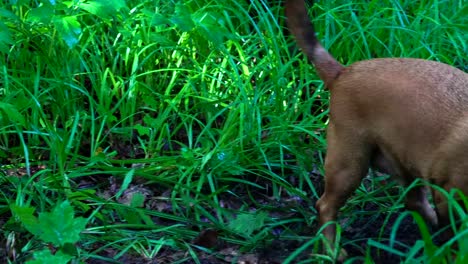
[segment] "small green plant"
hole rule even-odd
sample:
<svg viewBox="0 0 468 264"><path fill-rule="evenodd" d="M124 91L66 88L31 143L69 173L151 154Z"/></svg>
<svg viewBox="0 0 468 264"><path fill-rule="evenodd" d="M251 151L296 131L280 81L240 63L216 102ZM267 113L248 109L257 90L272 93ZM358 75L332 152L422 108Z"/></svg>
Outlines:
<svg viewBox="0 0 468 264"><path fill-rule="evenodd" d="M51 212L40 212L37 218L34 214L35 209L28 206L22 206L12 205L11 208L13 216L24 228L42 242L49 245L57 251L53 253L49 249L45 249L33 252L33 260L25 262L30 264L41 263L67 263L76 256L77 252L75 246L80 239L80 233L85 229L87 222L86 218L79 217L75 217L75 213L73 208L67 200L56 205Z"/></svg>

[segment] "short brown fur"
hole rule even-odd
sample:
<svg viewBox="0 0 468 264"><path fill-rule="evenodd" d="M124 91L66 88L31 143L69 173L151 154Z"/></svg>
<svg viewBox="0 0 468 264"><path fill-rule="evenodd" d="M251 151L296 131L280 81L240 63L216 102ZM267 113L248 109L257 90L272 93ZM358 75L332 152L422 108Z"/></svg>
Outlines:
<svg viewBox="0 0 468 264"><path fill-rule="evenodd" d="M301 48L314 65L319 75L331 93L330 108L330 120L327 132L327 154L325 162L325 191L317 203L320 225L336 220L339 209L358 186L370 166L396 177L406 187L417 178L422 178L447 190L458 187L466 196L468 192L468 74L454 67L441 63L419 59L382 58L357 62L347 67L343 67L325 50L317 39L303 0L287 0L285 9L289 27ZM445 225L449 221L447 204L442 194L433 192L438 215L428 202L424 187L412 188L405 200L408 209L417 211L432 225ZM336 233L333 224L324 229L323 234L329 241L333 241Z"/></svg>

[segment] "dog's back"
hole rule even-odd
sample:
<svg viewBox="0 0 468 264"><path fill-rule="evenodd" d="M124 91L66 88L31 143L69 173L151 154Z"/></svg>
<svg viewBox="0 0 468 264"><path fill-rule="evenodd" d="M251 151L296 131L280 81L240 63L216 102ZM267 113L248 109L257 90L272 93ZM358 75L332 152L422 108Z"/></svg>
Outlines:
<svg viewBox="0 0 468 264"><path fill-rule="evenodd" d="M365 134L369 141L373 145L388 159L389 167L393 167L394 176L406 177L412 175L430 180L434 177L430 164L444 158L439 153L452 133L459 135L456 140L459 144L451 143L451 145L467 150L464 159L468 162L468 145L462 146L468 136L468 129L460 124L468 121L465 117L468 113L468 81L467 74L462 71L442 63L418 59L408 59L388 58L370 60L357 62L342 70L339 76L331 83L329 88L332 94L330 112L334 123L344 126L354 126L357 134ZM455 165L455 160L460 161L460 156L453 161L448 160L444 161ZM466 132L463 137L461 130ZM465 174L468 178L468 169Z"/></svg>

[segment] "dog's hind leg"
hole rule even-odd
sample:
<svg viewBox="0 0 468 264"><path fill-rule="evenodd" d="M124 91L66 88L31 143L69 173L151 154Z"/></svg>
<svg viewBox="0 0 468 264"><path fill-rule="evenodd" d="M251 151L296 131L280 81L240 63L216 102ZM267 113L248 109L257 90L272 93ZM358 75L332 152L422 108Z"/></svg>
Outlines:
<svg viewBox="0 0 468 264"><path fill-rule="evenodd" d="M430 204L428 200L426 190L428 189L424 186L417 186L409 190L405 198L405 205L407 209L418 212L432 227L436 227L438 224L437 216L435 211Z"/></svg>
<svg viewBox="0 0 468 264"><path fill-rule="evenodd" d="M316 204L316 207L319 213L319 224L322 228L328 221L336 221L337 215L339 210L353 193L359 185L362 179L368 173L370 149L369 145L364 138L360 139L355 132L344 129L338 129L330 122L327 132L327 141L328 145L327 154L325 161L325 189L323 194ZM335 225L331 224L323 228L323 235L331 242L335 241L336 230Z"/></svg>

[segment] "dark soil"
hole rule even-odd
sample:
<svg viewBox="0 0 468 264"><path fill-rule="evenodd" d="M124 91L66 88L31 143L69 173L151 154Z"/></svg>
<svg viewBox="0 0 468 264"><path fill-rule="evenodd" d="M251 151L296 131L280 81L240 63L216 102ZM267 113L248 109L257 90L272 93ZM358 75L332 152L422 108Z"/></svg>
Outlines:
<svg viewBox="0 0 468 264"><path fill-rule="evenodd" d="M354 259L353 263L363 263L367 249L375 263L398 263L403 260L397 255L368 246L369 238L384 244L388 245L394 224L400 213L379 212L378 206L371 203L366 203L355 212L362 215L351 220L343 213L340 221L344 230L342 243L350 259ZM253 251L244 253L238 245L231 244L223 240L223 235L212 229L200 230L198 236L190 242L211 249L211 254L204 251L198 251L198 257L201 263L243 263L248 264L259 263L281 263L287 257L307 241L284 239L281 234L285 230L280 230L267 241L260 245ZM292 215L290 208L295 207L308 211L309 217L315 213L313 206L317 200L305 201L295 197L285 197L280 201L275 200L262 193L250 193L250 198L246 195L234 197L222 196L221 202L225 207L234 210L246 205L254 196L255 202L247 205L254 210L260 207L277 208L269 213L280 219L288 219L288 217L298 217L298 215ZM195 263L190 257L189 252L166 250L159 253L157 258L150 260L128 254L119 259L119 263L175 263L181 261L185 263ZM417 240L421 239L419 229L409 215L399 225L395 236L400 244L392 247L405 253L405 247L411 247ZM169 212L172 208L169 203L152 200L150 197L156 193L161 193L160 187L155 186L153 190L147 186L140 185L130 187L120 201L125 204L133 192L144 193L149 197L147 206L154 210ZM293 231L299 236L311 237L316 234L316 226L308 226L304 223L288 226L288 229ZM316 261L308 261L313 249L308 249L297 258L296 262L303 261L310 264ZM322 185L322 177L316 174L310 175L318 186ZM111 196L118 187L112 179L108 192ZM120 252L108 250L105 256L111 258ZM104 262L91 260L87 263L106 263ZM161 195L169 195L169 191L167 191ZM236 194L240 194L241 190L236 190ZM158 224L164 224L159 219Z"/></svg>

